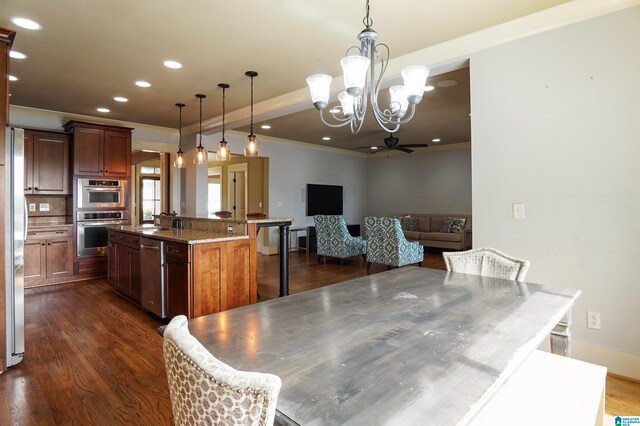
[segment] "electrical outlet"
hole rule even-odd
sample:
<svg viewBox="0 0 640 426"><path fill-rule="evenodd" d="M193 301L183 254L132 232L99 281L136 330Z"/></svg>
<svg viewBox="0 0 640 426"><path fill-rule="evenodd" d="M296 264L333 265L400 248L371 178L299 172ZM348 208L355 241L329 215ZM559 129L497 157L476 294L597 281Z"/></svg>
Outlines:
<svg viewBox="0 0 640 426"><path fill-rule="evenodd" d="M599 312L595 312L589 311L587 313L587 327L591 329L596 329L600 330L601 328L601 317Z"/></svg>
<svg viewBox="0 0 640 426"><path fill-rule="evenodd" d="M29 203L29 212L35 212L36 210L36 204L34 203Z"/></svg>
<svg viewBox="0 0 640 426"><path fill-rule="evenodd" d="M262 208L263 204L260 200L259 204L259 208Z"/></svg>
<svg viewBox="0 0 640 426"><path fill-rule="evenodd" d="M233 225L228 225L227 228L227 232L229 233L233 233L234 229Z"/></svg>
<svg viewBox="0 0 640 426"><path fill-rule="evenodd" d="M39 210L42 212L48 212L50 209L50 204L48 203L39 203Z"/></svg>

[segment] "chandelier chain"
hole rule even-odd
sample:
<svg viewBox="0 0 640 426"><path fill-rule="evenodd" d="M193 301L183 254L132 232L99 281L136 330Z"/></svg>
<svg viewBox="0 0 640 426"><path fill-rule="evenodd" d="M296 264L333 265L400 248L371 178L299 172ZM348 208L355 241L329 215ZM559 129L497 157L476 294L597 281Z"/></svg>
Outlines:
<svg viewBox="0 0 640 426"><path fill-rule="evenodd" d="M364 19L363 17L363 22L366 28L368 29L373 25L373 21L371 17L370 19L370 9L369 0L367 0L366 3L366 15Z"/></svg>

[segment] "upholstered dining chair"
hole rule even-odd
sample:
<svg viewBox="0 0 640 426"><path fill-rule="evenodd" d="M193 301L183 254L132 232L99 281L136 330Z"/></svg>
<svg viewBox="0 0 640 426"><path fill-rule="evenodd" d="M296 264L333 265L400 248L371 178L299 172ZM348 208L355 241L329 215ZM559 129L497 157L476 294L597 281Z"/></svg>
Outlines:
<svg viewBox="0 0 640 426"><path fill-rule="evenodd" d="M240 371L236 370L217 359L195 338L189 332L186 317L181 315L173 318L164 331L163 352L175 424L179 426L188 425L220 424L229 425L273 425L277 399L281 386L281 379L273 374Z"/></svg>
<svg viewBox="0 0 640 426"><path fill-rule="evenodd" d="M366 242L360 237L354 237L350 235L344 217L339 215L315 215L314 219L316 231L318 263L322 256L329 256L339 258L341 264L344 264L344 259L354 256L361 255L366 261L367 246Z"/></svg>
<svg viewBox="0 0 640 426"><path fill-rule="evenodd" d="M479 248L461 252L443 252L443 256L447 271L458 272L489 277L520 281L524 281L525 277L530 265L529 261L519 259L512 257L492 248Z"/></svg>
<svg viewBox="0 0 640 426"><path fill-rule="evenodd" d="M409 264L418 263L420 266L424 258L424 249L418 242L408 242L404 236L399 220L395 218L385 217L365 217L365 231L368 251L367 256L367 270L369 270L372 262L386 265L390 268L392 266L401 267Z"/></svg>

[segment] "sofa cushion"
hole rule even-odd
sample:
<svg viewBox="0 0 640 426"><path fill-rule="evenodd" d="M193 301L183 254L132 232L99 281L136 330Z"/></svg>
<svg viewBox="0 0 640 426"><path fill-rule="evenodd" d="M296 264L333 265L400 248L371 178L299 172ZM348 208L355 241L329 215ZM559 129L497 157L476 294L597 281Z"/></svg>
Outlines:
<svg viewBox="0 0 640 426"><path fill-rule="evenodd" d="M453 233L431 232L420 232L419 239L422 240L440 241L455 242L460 242L463 236L459 233Z"/></svg>
<svg viewBox="0 0 640 426"><path fill-rule="evenodd" d="M433 216L431 219L431 225L429 231L438 232L442 232L441 230L443 225L448 218L447 216Z"/></svg>
<svg viewBox="0 0 640 426"><path fill-rule="evenodd" d="M422 232L429 232L431 228L430 229L431 217L429 216L418 216L418 230Z"/></svg>
<svg viewBox="0 0 640 426"><path fill-rule="evenodd" d="M418 241L420 238L420 233L417 231L410 231L406 230L403 232L406 239L412 241Z"/></svg>
<svg viewBox="0 0 640 426"><path fill-rule="evenodd" d="M448 233L453 232L461 232L464 227L465 222L467 218L456 218L448 217L443 223L440 229L440 232Z"/></svg>
<svg viewBox="0 0 640 426"><path fill-rule="evenodd" d="M402 229L405 231L418 231L418 218L412 217L403 217L399 218Z"/></svg>

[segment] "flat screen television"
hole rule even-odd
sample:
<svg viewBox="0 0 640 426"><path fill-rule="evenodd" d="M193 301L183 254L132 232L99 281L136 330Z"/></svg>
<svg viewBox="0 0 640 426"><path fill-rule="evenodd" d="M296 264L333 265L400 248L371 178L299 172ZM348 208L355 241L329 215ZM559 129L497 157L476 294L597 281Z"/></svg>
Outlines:
<svg viewBox="0 0 640 426"><path fill-rule="evenodd" d="M324 215L343 215L343 187L335 185L307 184L307 196L306 198L307 216Z"/></svg>

